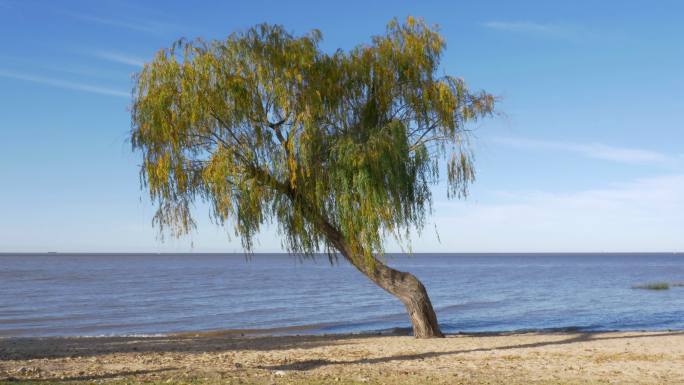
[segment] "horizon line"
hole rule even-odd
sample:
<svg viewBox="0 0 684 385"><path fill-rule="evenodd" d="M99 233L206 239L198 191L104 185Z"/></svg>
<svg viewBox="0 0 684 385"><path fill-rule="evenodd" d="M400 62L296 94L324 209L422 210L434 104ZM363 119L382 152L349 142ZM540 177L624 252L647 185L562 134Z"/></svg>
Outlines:
<svg viewBox="0 0 684 385"><path fill-rule="evenodd" d="M220 256L241 256L264 255L311 256L329 256L324 252L319 252L311 254L293 253L281 251L277 252L168 252L68 252L64 252L51 251L47 252L0 252L0 256L30 256L81 255L108 256L175 256L187 255ZM436 255L509 255L532 254L622 254L684 254L684 251L528 251L494 252L480 251L478 252L385 252L384 255L423 255L427 254ZM341 255L337 251L334 255Z"/></svg>

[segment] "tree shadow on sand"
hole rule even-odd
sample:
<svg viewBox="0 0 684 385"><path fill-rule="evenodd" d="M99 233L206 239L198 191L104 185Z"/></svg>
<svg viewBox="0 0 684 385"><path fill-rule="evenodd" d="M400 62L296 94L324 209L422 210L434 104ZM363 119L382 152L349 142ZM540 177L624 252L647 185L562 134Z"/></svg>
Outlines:
<svg viewBox="0 0 684 385"><path fill-rule="evenodd" d="M260 366L259 369L280 370L290 370L303 371L315 369L323 366L357 364L374 364L391 362L396 361L406 361L427 359L444 356L456 355L477 352L497 351L517 349L535 348L553 345L562 345L592 341L623 339L631 339L647 337L656 337L676 335L684 335L684 332L667 332L658 334L638 335L596 337L597 333L581 333L566 339L557 341L544 341L534 343L471 349L446 351L440 352L429 352L401 355L386 357L366 358L354 360L340 361L333 361L326 359L320 359L300 361L281 365L267 366ZM486 336L492 336L505 335L500 333L491 333Z"/></svg>
<svg viewBox="0 0 684 385"><path fill-rule="evenodd" d="M37 359L91 357L119 353L214 353L237 351L269 351L295 349L308 349L326 346L337 346L357 343L365 338L384 338L390 335L367 334L345 335L250 336L244 336L239 333L227 332L189 334L158 337L84 337L15 338L0 339L0 361ZM553 345L560 345L591 341L631 338L654 337L677 335L684 335L684 332L663 332L663 333L640 335L613 335L602 333L577 333L566 339L522 344L440 352L431 352L343 361L334 361L326 359L307 360L274 366L263 366L258 368L276 370L308 370L327 365L338 365L364 363L370 364L397 361L416 360L475 352L531 348ZM483 338L507 335L512 333L476 333L471 335Z"/></svg>
<svg viewBox="0 0 684 385"><path fill-rule="evenodd" d="M36 337L0 338L0 361L19 360L88 357L119 353L217 353L235 351L264 351L313 348L324 346L345 344L347 340L379 336L378 334L318 335L261 336L228 331L228 332L189 333L155 337Z"/></svg>

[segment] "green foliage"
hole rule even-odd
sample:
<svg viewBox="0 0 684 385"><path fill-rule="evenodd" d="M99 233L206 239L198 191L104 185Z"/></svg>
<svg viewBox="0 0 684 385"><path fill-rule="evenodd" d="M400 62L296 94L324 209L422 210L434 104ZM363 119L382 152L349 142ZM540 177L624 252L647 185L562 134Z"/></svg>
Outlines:
<svg viewBox="0 0 684 385"><path fill-rule="evenodd" d="M141 180L158 206L155 224L179 237L193 228L191 205L196 199L211 203L213 218L220 224L230 223L248 251L261 225L275 220L288 250L306 255L322 249L331 252L336 246L324 231L325 223L340 231L353 250L367 256L383 251L383 238L391 233L404 240L411 227L421 228L431 203L430 186L439 180L440 166L445 162L450 196L461 197L474 178L472 156L468 149L466 123L493 112L494 97L484 92L471 93L460 78L436 75L445 43L436 28L410 17L403 23L394 20L388 24L386 34L351 50L327 53L320 50L321 32L313 31L297 38L280 26L260 25L221 41L180 41L159 53L137 76L132 112L132 146L142 154Z"/></svg>
<svg viewBox="0 0 684 385"><path fill-rule="evenodd" d="M670 284L667 282L655 282L653 283L649 283L637 285L635 285L632 287L636 289L655 290L666 290L670 289Z"/></svg>

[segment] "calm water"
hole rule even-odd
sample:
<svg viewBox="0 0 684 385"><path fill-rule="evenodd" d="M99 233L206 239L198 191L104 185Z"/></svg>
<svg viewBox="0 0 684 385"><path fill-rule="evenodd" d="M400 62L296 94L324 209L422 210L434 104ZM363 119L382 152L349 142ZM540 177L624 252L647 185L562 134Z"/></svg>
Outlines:
<svg viewBox="0 0 684 385"><path fill-rule="evenodd" d="M247 262L243 256L169 255L60 255L35 256L0 255L0 336L107 335L152 334L183 331L311 326L297 332L326 333L375 330L410 326L401 304L345 263L332 266L324 259L300 262L287 255L257 255ZM631 285L656 281L684 282L684 254L605 254L543 255L499 254L495 255L422 255L388 257L390 265L412 272L422 279L430 293L444 332L507 331L526 329L572 328L586 330L639 330L684 329L684 288L676 287L662 291L634 290Z"/></svg>

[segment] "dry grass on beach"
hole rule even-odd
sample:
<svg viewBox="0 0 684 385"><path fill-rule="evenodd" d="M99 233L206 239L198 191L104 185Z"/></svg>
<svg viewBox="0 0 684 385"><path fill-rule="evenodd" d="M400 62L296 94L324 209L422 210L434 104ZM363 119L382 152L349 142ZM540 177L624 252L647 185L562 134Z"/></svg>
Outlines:
<svg viewBox="0 0 684 385"><path fill-rule="evenodd" d="M228 332L163 337L41 338L0 339L0 384L91 384L95 383L118 384L386 384L684 384L684 332L504 334L480 335L452 335L445 339L417 340L407 336L349 335L327 336L244 337Z"/></svg>

